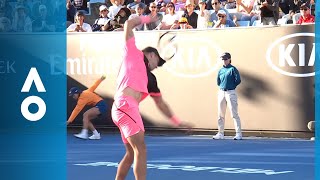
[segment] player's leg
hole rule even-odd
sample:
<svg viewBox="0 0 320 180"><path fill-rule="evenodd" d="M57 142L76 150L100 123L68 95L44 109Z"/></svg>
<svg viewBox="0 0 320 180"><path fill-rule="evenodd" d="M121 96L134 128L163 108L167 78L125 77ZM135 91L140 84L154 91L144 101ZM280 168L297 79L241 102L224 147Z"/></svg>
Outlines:
<svg viewBox="0 0 320 180"><path fill-rule="evenodd" d="M124 132L123 134L122 128L123 128L127 127L125 126L124 125L127 120L130 120L128 116L123 112L119 110L116 104L120 104L121 103L116 100L113 105L111 111L112 119L115 125L119 128L121 135L122 140L126 149L126 153L123 158L119 164L118 169L117 167L117 172L115 180L124 180L126 177L130 169L133 162L134 157L134 153L131 146L125 137Z"/></svg>
<svg viewBox="0 0 320 180"><path fill-rule="evenodd" d="M97 103L95 107L96 108L98 108L99 112L98 116L95 108L95 110L95 114L92 115L96 117L89 117L89 120L87 124L88 124L88 129L90 129L93 133L89 138L89 139L94 140L102 139L101 138L100 133L98 133L98 132L95 128L91 121L91 120L96 118L99 117L105 117L107 110L107 105L105 101L103 100L101 100L101 101Z"/></svg>
<svg viewBox="0 0 320 180"><path fill-rule="evenodd" d="M225 115L227 104L227 102L225 98L225 92L221 90L219 90L218 95L218 132L214 137L213 135L213 139L223 139L224 137L224 131L225 119Z"/></svg>
<svg viewBox="0 0 320 180"><path fill-rule="evenodd" d="M234 140L238 140L242 139L241 123L240 118L238 112L238 100L237 95L235 90L231 90L226 93L226 97L227 103L231 113L231 115L234 121L234 123L236 134L234 138Z"/></svg>
<svg viewBox="0 0 320 180"><path fill-rule="evenodd" d="M122 139L125 145L128 141L133 151L134 163L135 161L134 168L134 172L137 180L144 180L146 177L146 147L144 141L144 128L141 116L139 112L138 104L134 98L125 96L126 97L119 97L114 103L112 110L112 116L114 123L118 126L120 130L122 135ZM127 158L126 159L127 153L121 162L121 166L118 167L118 174L123 176L127 174L128 168L126 168L131 162L129 157Z"/></svg>
<svg viewBox="0 0 320 180"><path fill-rule="evenodd" d="M126 153L123 158L119 164L117 171L116 178L114 179L119 180L125 180L126 177L130 169L134 159L134 154L133 150L131 146L128 142L123 135L123 134L120 128L120 130L121 134L124 145L126 149Z"/></svg>
<svg viewBox="0 0 320 180"><path fill-rule="evenodd" d="M97 118L100 113L99 109L96 107L94 107L86 111L83 115L83 128L81 132L81 133L74 135L77 137L83 139L88 139L88 129L92 131L94 135L100 136L100 135L94 127L92 123L91 124L91 120Z"/></svg>
<svg viewBox="0 0 320 180"><path fill-rule="evenodd" d="M146 147L144 139L144 133L145 132L141 131L140 132L134 135L127 138L127 139L131 146L134 152L134 165L133 170L135 175L135 179L138 180L145 180L146 178L147 161L146 156L147 156Z"/></svg>
<svg viewBox="0 0 320 180"><path fill-rule="evenodd" d="M86 111L83 115L83 127L84 129L88 129L92 131L95 130L95 129L92 123L91 124L91 120L96 118L100 115L100 111L99 108L95 107L92 108Z"/></svg>

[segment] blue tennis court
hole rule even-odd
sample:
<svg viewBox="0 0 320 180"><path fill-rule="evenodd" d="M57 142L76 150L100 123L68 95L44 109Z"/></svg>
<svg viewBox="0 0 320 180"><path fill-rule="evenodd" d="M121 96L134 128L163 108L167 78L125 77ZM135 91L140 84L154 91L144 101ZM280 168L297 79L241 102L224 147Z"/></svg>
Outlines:
<svg viewBox="0 0 320 180"><path fill-rule="evenodd" d="M284 180L288 179L293 180L314 180L314 160L315 158L314 141L299 139L246 138L240 141L235 141L231 139L219 140L212 140L210 136L151 136L146 136L146 141L148 153L148 162L147 179L152 180L210 180L214 179L225 180ZM119 134L102 134L102 140L83 140L75 138L72 134L68 134L67 169L69 180L113 180L115 176L118 162L121 160L125 151ZM127 177L127 180L134 180L132 168Z"/></svg>

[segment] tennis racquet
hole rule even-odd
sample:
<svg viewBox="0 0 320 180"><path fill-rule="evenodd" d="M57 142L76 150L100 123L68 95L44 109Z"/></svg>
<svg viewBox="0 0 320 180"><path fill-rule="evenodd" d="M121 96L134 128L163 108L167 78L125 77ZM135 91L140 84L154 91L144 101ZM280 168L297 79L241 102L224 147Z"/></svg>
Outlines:
<svg viewBox="0 0 320 180"><path fill-rule="evenodd" d="M176 32L172 32L168 31L160 35L158 43L158 47L157 48L161 57L165 60L167 61L172 59L176 54L178 50L176 39L177 35Z"/></svg>

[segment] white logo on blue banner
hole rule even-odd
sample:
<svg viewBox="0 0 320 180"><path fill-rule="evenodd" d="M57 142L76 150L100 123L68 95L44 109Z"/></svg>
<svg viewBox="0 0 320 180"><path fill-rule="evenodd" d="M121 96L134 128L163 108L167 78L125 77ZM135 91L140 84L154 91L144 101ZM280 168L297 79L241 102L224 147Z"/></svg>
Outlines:
<svg viewBox="0 0 320 180"><path fill-rule="evenodd" d="M30 96L23 100L21 104L21 112L24 117L25 118L30 121L37 121L41 119L42 119L46 112L46 104L40 97L36 96ZM31 68L23 86L21 92L30 92L31 87L33 82L35 83L36 88L38 92L46 92L45 88L42 82L38 72L36 68L32 67L34 68ZM36 104L38 107L38 111L34 113L30 113L29 106L32 104Z"/></svg>

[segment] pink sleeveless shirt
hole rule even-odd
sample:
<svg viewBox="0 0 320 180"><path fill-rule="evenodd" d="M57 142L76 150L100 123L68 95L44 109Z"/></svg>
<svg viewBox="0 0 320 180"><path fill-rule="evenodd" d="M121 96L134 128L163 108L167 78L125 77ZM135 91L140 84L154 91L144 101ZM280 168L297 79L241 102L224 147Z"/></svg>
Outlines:
<svg viewBox="0 0 320 180"><path fill-rule="evenodd" d="M148 95L148 89L147 87L148 83L148 79L146 66L144 62L144 56L143 52L138 49L137 48L135 42L135 37L133 37L126 41L125 48L124 58L120 68L119 73L117 77L117 92L122 92L126 87L130 87L134 90L142 93L142 96L141 101L147 97Z"/></svg>

